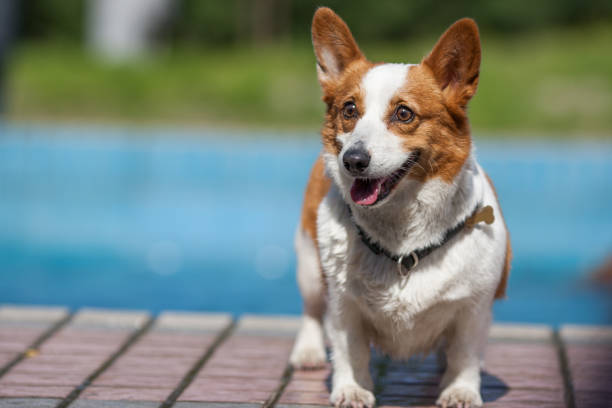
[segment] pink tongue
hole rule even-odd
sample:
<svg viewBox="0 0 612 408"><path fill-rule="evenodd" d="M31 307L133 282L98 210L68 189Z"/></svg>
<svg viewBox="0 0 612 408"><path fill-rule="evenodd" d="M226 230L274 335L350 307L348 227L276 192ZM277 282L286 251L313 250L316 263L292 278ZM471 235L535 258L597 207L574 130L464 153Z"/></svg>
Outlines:
<svg viewBox="0 0 612 408"><path fill-rule="evenodd" d="M371 205L375 203L379 195L381 188L383 178L379 179L375 179L371 180L363 179L355 179L350 191L351 197L355 203L362 205Z"/></svg>

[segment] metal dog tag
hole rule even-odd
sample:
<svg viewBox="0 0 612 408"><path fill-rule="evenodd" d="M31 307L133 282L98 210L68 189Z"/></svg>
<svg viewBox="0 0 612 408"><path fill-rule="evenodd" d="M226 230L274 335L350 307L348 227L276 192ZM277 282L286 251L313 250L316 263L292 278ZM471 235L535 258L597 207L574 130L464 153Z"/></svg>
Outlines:
<svg viewBox="0 0 612 408"><path fill-rule="evenodd" d="M466 221L466 226L471 228L480 222L484 222L489 225L493 223L495 219L493 209L490 205L483 207L482 209L467 220Z"/></svg>

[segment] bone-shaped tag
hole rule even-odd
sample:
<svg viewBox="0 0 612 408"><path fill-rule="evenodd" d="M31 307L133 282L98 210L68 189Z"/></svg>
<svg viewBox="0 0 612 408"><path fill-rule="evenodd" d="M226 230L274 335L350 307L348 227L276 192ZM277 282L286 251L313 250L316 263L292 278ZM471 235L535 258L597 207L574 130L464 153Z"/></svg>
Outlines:
<svg viewBox="0 0 612 408"><path fill-rule="evenodd" d="M467 219L465 225L470 228L481 222L484 222L489 225L493 223L495 219L493 209L490 205L487 205L478 212L471 217Z"/></svg>

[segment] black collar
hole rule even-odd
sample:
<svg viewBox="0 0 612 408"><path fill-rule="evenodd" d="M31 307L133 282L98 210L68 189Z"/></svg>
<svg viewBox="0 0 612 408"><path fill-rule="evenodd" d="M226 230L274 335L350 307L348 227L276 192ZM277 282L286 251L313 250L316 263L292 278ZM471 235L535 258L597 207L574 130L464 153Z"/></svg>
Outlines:
<svg viewBox="0 0 612 408"><path fill-rule="evenodd" d="M393 254L372 240L371 238L355 220L352 214L350 206L348 206L349 213L353 222L357 229L363 243L376 255L383 255L397 263L399 274L403 277L407 276L411 270L417 266L420 260L444 245L459 233L466 225L472 226L477 222L477 218L481 204L479 203L470 214L452 228L446 231L440 243L431 245L423 248L417 249L405 255L397 255ZM492 223L492 219L491 222L485 221L489 224Z"/></svg>

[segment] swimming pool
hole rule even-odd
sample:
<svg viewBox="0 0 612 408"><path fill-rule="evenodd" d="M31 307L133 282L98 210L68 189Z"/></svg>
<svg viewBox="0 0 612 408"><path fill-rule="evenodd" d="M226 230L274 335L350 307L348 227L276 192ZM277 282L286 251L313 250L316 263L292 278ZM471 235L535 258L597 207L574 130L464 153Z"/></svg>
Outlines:
<svg viewBox="0 0 612 408"><path fill-rule="evenodd" d="M166 129L138 129L18 124L0 124L0 302L147 309L153 311L168 309L227 311L234 313L299 313L302 307L294 276L293 235L299 215L304 185L311 165L321 148L317 134L300 135ZM496 184L513 241L515 255L507 300L495 304L495 319L503 321L601 323L612 323L612 293L589 283L586 274L612 253L612 143L547 141L491 142L477 141L479 160Z"/></svg>

